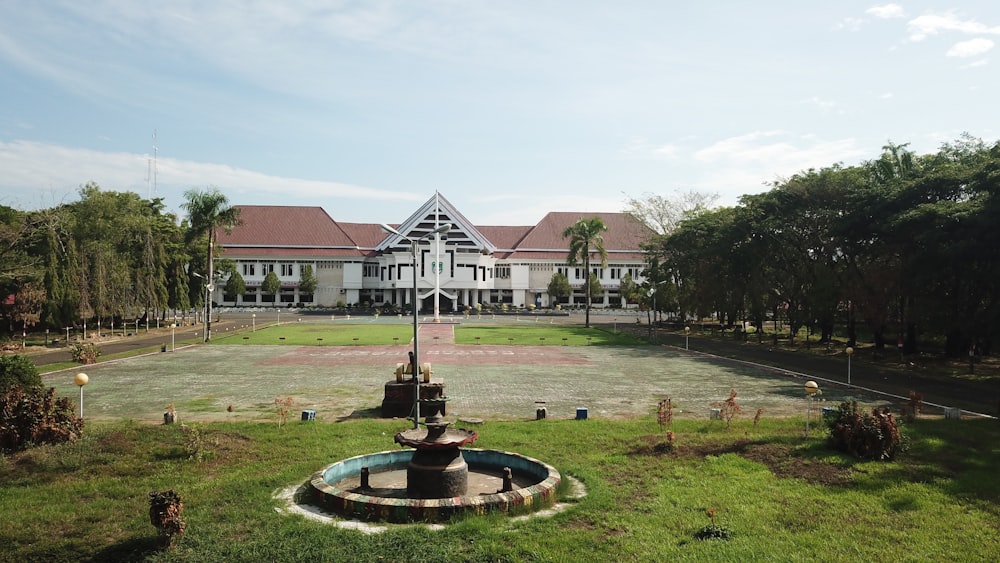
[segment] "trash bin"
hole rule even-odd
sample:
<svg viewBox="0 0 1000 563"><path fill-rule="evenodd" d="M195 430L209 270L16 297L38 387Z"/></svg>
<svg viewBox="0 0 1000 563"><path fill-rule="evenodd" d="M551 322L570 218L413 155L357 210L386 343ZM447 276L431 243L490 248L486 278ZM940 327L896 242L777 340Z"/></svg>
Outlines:
<svg viewBox="0 0 1000 563"><path fill-rule="evenodd" d="M161 353L167 351L167 346L165 343L161 345Z"/></svg>
<svg viewBox="0 0 1000 563"><path fill-rule="evenodd" d="M316 412L315 410L303 410L301 414L301 421L315 421Z"/></svg>
<svg viewBox="0 0 1000 563"><path fill-rule="evenodd" d="M586 420L588 417L588 408L584 407L576 408L576 420Z"/></svg>

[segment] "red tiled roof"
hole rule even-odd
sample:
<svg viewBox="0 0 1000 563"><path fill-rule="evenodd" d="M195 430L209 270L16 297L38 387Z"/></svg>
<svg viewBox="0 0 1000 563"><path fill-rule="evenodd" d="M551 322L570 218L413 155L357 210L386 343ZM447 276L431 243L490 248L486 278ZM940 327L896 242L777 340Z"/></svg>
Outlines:
<svg viewBox="0 0 1000 563"><path fill-rule="evenodd" d="M357 245L363 249L373 249L389 235L382 230L381 226L377 224L354 223L336 222L343 230Z"/></svg>
<svg viewBox="0 0 1000 563"><path fill-rule="evenodd" d="M550 253L545 256L537 256L538 252L531 251L561 251L564 258L568 252L568 239L563 237L562 233L580 219L584 218L599 217L609 229L602 234L604 247L609 253L609 261L612 255L617 255L620 259L624 256L611 253L615 250L630 251L641 258L641 253L635 252L655 234L644 225L626 213L597 212L593 213L579 212L550 212L520 241L511 257L555 258L556 256Z"/></svg>
<svg viewBox="0 0 1000 563"><path fill-rule="evenodd" d="M478 226L477 228L484 236L490 240L498 250L511 250L515 248L520 240L534 227L530 226Z"/></svg>
<svg viewBox="0 0 1000 563"><path fill-rule="evenodd" d="M354 257L366 256L369 251L346 248L274 247L261 247L245 246L233 247L223 247L222 258L259 257L269 257L293 259L298 258L321 258Z"/></svg>
<svg viewBox="0 0 1000 563"><path fill-rule="evenodd" d="M252 206L240 206L242 224L234 228L231 234L219 232L219 241L225 249L224 256L233 258L261 256L314 258L359 257L370 254L388 235L377 224L336 222L320 207L290 206ZM627 213L590 212L550 212L536 226L491 226L475 227L497 250L495 256L499 259L565 260L568 254L568 240L562 236L563 231L581 218L599 217L609 228L603 235L609 262L620 260L641 260L643 256L639 248L655 234Z"/></svg>
<svg viewBox="0 0 1000 563"><path fill-rule="evenodd" d="M331 217L320 207L290 206L268 206L243 205L237 206L240 210L241 225L236 226L230 234L223 231L218 232L219 243L226 247L241 245L249 245L317 247L356 247L357 245Z"/></svg>

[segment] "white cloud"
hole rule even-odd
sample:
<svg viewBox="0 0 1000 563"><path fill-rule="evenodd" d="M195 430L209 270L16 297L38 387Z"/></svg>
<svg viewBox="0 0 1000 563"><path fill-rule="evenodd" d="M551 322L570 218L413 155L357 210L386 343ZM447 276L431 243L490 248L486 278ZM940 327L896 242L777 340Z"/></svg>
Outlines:
<svg viewBox="0 0 1000 563"><path fill-rule="evenodd" d="M958 57L963 58L977 56L990 51L995 45L994 41L982 38L976 38L970 40L957 43L945 54L950 57Z"/></svg>
<svg viewBox="0 0 1000 563"><path fill-rule="evenodd" d="M834 26L835 29L845 29L849 31L859 31L867 22L862 18L849 17L845 18Z"/></svg>
<svg viewBox="0 0 1000 563"><path fill-rule="evenodd" d="M659 159L670 158L674 158L678 155L680 148L673 144L657 145L642 137L637 137L629 140L623 148L619 152L629 157L642 158L654 158Z"/></svg>
<svg viewBox="0 0 1000 563"><path fill-rule="evenodd" d="M926 14L910 20L907 25L910 40L915 42L923 40L930 36L943 32L950 31L968 34L1000 34L1000 26L991 27L973 20L961 20L954 14L950 12L943 14Z"/></svg>
<svg viewBox="0 0 1000 563"><path fill-rule="evenodd" d="M981 59L961 66L960 68L975 68L984 66L988 65L988 59ZM978 88L970 87L970 90L975 90Z"/></svg>
<svg viewBox="0 0 1000 563"><path fill-rule="evenodd" d="M788 174L812 167L824 167L835 163L859 158L865 155L864 151L857 147L855 139L845 139L834 141L821 141L809 136L793 137L789 132L774 130L753 132L748 134L721 140L696 152L695 158L706 163L742 165L744 164L763 165L771 169L766 174L770 176Z"/></svg>
<svg viewBox="0 0 1000 563"><path fill-rule="evenodd" d="M885 100L892 99L895 95L891 92L885 92L879 96L879 98Z"/></svg>
<svg viewBox="0 0 1000 563"><path fill-rule="evenodd" d="M845 111L836 101L823 99L817 96L814 96L805 100L801 103L812 105L825 112L833 112L839 114L847 113Z"/></svg>
<svg viewBox="0 0 1000 563"><path fill-rule="evenodd" d="M891 18L900 18L905 16L904 10L899 4L889 3L891 4L877 5L867 9L865 13L872 15L878 18L886 19Z"/></svg>
<svg viewBox="0 0 1000 563"><path fill-rule="evenodd" d="M0 200L6 193L22 196L26 190L36 192L44 186L55 194L65 196L76 191L80 185L93 181L108 190L132 190L146 194L147 155L118 152L105 152L27 141L0 142L0 166L5 172L0 178ZM163 189L171 188L177 190L215 186L225 191L244 193L250 192L289 199L300 198L325 201L341 198L371 201L423 201L423 196L333 182L278 177L227 165L160 158L157 162L157 180ZM25 202L21 204L47 205L43 202Z"/></svg>

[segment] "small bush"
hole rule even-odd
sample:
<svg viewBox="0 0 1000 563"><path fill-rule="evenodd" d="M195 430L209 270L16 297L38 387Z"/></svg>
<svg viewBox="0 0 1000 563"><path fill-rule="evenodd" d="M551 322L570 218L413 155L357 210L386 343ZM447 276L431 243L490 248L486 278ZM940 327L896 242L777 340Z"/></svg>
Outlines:
<svg viewBox="0 0 1000 563"><path fill-rule="evenodd" d="M695 533L695 538L699 540L719 540L728 541L731 536L731 531L724 526L717 524L716 519L716 510L714 507L706 510L706 515L710 518L711 523L705 526Z"/></svg>
<svg viewBox="0 0 1000 563"><path fill-rule="evenodd" d="M877 460L893 460L898 453L905 451L906 443L899 429L899 424L888 409L880 411L876 408L869 413L860 411L856 401L840 403L834 414L825 420L830 433L828 443L831 447L862 459Z"/></svg>
<svg viewBox="0 0 1000 563"><path fill-rule="evenodd" d="M730 428L732 419L742 411L741 406L736 402L737 392L733 389L732 389L728 398L721 402L712 403L711 406L716 407L720 409L720 416L726 423L728 429Z"/></svg>
<svg viewBox="0 0 1000 563"><path fill-rule="evenodd" d="M200 463L208 459L212 452L208 447L200 428L196 425L187 425L182 423L180 427L185 439L184 449L189 460Z"/></svg>
<svg viewBox="0 0 1000 563"><path fill-rule="evenodd" d="M46 444L55 444L74 441L81 436L84 423L83 419L76 416L70 400L64 397L56 397L54 388L44 389L40 387L12 387L0 393L0 451L5 452L19 451L35 445Z"/></svg>
<svg viewBox="0 0 1000 563"><path fill-rule="evenodd" d="M182 520L183 503L179 495L173 489L162 492L149 492L150 502L149 514L151 523L157 529L162 545L168 548L176 541L180 540L184 533L187 524Z"/></svg>
<svg viewBox="0 0 1000 563"><path fill-rule="evenodd" d="M0 392L4 392L11 387L36 388L42 387L42 381L36 366L28 357L21 355L4 355L0 357Z"/></svg>
<svg viewBox="0 0 1000 563"><path fill-rule="evenodd" d="M673 408L672 399L669 397L658 402L658 423L662 431L666 430L671 425L673 418Z"/></svg>
<svg viewBox="0 0 1000 563"><path fill-rule="evenodd" d="M79 342L72 345L71 350L71 354L74 361L87 365L96 363L98 358L101 354L101 350L94 343L83 343Z"/></svg>

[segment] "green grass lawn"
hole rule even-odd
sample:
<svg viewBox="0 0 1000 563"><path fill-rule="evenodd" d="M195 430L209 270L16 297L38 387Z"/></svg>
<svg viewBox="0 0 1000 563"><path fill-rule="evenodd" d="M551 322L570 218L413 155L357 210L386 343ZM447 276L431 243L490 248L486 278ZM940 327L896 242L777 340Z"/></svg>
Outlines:
<svg viewBox="0 0 1000 563"><path fill-rule="evenodd" d="M41 447L0 458L0 544L4 560L37 561L123 560L186 561L654 561L680 559L701 561L796 560L850 561L879 560L986 560L1000 553L1000 488L995 471L1000 465L1000 427L995 420L957 421L922 419L904 427L912 448L894 462L858 462L826 449L816 431L811 440L802 439L803 419L737 420L729 431L716 420L675 420L675 451L663 452L664 434L651 417L628 420L486 422L475 446L514 451L546 461L584 483L589 494L555 516L517 521L503 517L469 518L435 531L419 525L397 525L380 534L368 535L276 512L275 491L304 482L313 472L334 460L393 447L392 434L409 427L407 422L364 419L338 423L227 422L195 425L199 438L177 425L146 425L127 421L88 425L85 437L74 444ZM171 552L159 551L147 516L149 491L174 488L185 502L186 535ZM709 523L707 510L714 508L716 524L731 530L731 541L698 541L693 534Z"/></svg>
<svg viewBox="0 0 1000 563"><path fill-rule="evenodd" d="M211 343L225 345L256 344L272 344L302 346L321 345L332 346L405 344L411 342L413 331L412 325L407 324L295 323L259 329L254 332L244 331L214 338ZM646 341L626 332L602 329L571 326L521 324L517 325L459 326L455 328L455 344L522 345L567 345L572 346L595 345L630 345L642 344Z"/></svg>
<svg viewBox="0 0 1000 563"><path fill-rule="evenodd" d="M319 323L291 323L259 329L253 332L245 331L220 337L215 335L211 344L231 345L254 344L264 344L302 346L322 345L326 346L381 345L405 344L411 341L413 333L412 325L404 324L347 324Z"/></svg>
<svg viewBox="0 0 1000 563"><path fill-rule="evenodd" d="M645 340L638 339L634 335L619 331L610 331L603 328L587 328L575 326L555 326L525 324L521 325L463 326L455 330L455 344L525 345L567 345L572 346L595 345L604 345L608 346L645 344Z"/></svg>

